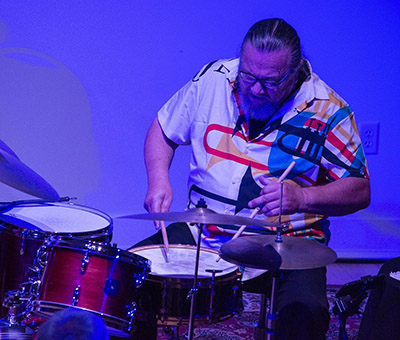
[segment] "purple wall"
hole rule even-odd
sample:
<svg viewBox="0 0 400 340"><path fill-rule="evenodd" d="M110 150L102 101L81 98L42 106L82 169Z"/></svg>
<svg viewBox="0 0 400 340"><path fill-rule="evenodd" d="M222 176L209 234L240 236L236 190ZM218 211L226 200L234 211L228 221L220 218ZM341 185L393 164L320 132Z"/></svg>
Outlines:
<svg viewBox="0 0 400 340"><path fill-rule="evenodd" d="M143 201L146 191L146 180L143 159L143 142L147 128L161 105L205 64L215 59L236 56L242 39L248 28L259 19L270 17L282 17L297 29L306 55L319 75L350 103L356 113L357 122L380 122L379 154L368 156L372 188L372 204L367 210L345 217L332 219L332 246L341 257L382 258L397 256L400 250L400 208L398 172L399 116L395 109L400 86L398 79L400 75L400 7L395 0L335 1L248 1L203 1L195 6L185 1L49 1L17 1L0 1L0 138L10 146L24 162L50 182L62 196L77 196L77 202L103 211L113 216L144 212ZM152 222L115 220L114 241L123 249L153 232ZM171 172L171 178L175 193L172 211L183 211L186 199L186 181L182 179L182 169L186 169L190 148L179 148ZM30 197L0 184L1 202Z"/></svg>

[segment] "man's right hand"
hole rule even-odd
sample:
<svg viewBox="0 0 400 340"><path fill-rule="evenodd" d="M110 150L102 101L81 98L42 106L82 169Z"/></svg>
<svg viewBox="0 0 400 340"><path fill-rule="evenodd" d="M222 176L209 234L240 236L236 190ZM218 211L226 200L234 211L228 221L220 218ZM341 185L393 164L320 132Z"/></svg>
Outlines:
<svg viewBox="0 0 400 340"><path fill-rule="evenodd" d="M144 208L150 213L168 212L170 208L173 199L173 195L171 187L168 181L163 181L165 182L160 184L156 186L149 186L144 203ZM154 221L154 224L157 230L161 227L160 221Z"/></svg>

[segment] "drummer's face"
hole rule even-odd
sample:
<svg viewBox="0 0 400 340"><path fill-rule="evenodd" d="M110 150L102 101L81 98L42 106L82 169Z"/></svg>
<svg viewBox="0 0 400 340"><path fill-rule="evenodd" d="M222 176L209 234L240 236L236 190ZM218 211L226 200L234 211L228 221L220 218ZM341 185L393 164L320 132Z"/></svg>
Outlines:
<svg viewBox="0 0 400 340"><path fill-rule="evenodd" d="M282 103L292 90L297 79L297 70L292 70L291 65L291 57L290 50L286 48L274 51L263 51L253 46L248 42L244 45L240 59L239 74L239 83L242 102L245 113L249 114L251 118L259 119L265 119L272 115ZM265 114L268 117L261 117Z"/></svg>

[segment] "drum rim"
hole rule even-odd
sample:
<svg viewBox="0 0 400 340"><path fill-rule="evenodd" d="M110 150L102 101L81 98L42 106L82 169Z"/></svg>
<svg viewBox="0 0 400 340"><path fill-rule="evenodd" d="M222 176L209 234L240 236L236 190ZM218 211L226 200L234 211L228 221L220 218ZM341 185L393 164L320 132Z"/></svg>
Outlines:
<svg viewBox="0 0 400 340"><path fill-rule="evenodd" d="M113 220L110 215L97 209L87 206L70 202L67 203L63 202L59 202L29 203L25 203L12 205L9 209L0 213L0 228L17 236L26 237L36 239L44 239L52 235L71 236L94 239L104 236L111 237L113 232ZM52 231L34 228L40 228L34 224L34 221L29 221L6 214L14 209L18 207L34 207L38 208L51 207L60 207L74 209L95 215L107 221L108 225L99 229L80 231ZM13 224L12 220L19 221L21 222L22 226L20 226ZM2 215L9 216L6 219L2 219Z"/></svg>
<svg viewBox="0 0 400 340"><path fill-rule="evenodd" d="M132 323L127 320L116 317L109 314L96 311L92 309L74 306L62 303L45 300L33 300L30 305L30 311L35 315L43 317L47 319L51 317L55 312L68 308L72 308L76 309L90 312L95 314L101 317L107 326L111 328L122 332L126 334L130 333L125 329L132 326ZM40 308L47 308L55 310L54 312L43 312ZM112 335L117 335L114 331ZM108 335L111 335L110 331ZM60 307L62 308L55 308Z"/></svg>
<svg viewBox="0 0 400 340"><path fill-rule="evenodd" d="M164 245L160 244L154 244L150 245L145 245L137 247L131 247L126 251L133 252L133 250L139 251L142 250L152 249L164 247ZM197 250L197 246L196 245L182 244L169 244L169 248L179 248L192 249ZM216 250L204 247L200 247L200 251L204 251L216 254L217 255L220 253Z"/></svg>
<svg viewBox="0 0 400 340"><path fill-rule="evenodd" d="M118 261L126 262L127 263L137 265L141 268L148 271L151 263L150 260L138 254L133 254L128 251L106 243L73 237L66 237L57 235L53 235L45 240L44 246L46 247L46 251L50 253L56 248L67 249L90 254L113 259L118 255ZM94 247L96 249L90 249L90 247ZM109 251L111 250L115 251L112 253ZM82 247L86 245L86 249Z"/></svg>
<svg viewBox="0 0 400 340"><path fill-rule="evenodd" d="M40 203L28 202L24 202L26 203L16 204L10 204L10 208L6 210L5 209L5 213L10 211L14 208L21 207L35 207L40 208L49 206L68 207L75 207L79 208L76 210L83 210L89 212L94 212L92 213L103 217L107 220L112 221L112 220L111 216L106 213L105 212L95 208L85 205L77 203L71 202L44 202ZM3 210L0 214L0 217L4 212Z"/></svg>
<svg viewBox="0 0 400 340"><path fill-rule="evenodd" d="M35 230L14 225L7 222L0 221L0 232L5 232L20 237L42 240L44 240L54 235L55 236L75 238L80 238L86 240L94 240L98 238L107 237L110 243L113 232L113 227L114 226L110 225L101 229L97 229L92 231L80 232L55 232L40 230Z"/></svg>

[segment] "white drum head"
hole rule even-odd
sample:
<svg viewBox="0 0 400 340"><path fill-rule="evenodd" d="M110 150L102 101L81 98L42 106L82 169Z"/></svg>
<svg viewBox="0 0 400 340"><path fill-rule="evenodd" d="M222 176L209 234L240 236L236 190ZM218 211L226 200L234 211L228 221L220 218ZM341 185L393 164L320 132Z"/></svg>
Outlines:
<svg viewBox="0 0 400 340"><path fill-rule="evenodd" d="M162 252L163 246L157 245L151 245L130 249L129 251L148 259L151 261L151 270L150 274L157 276L168 277L190 278L194 277L196 257L196 247L184 245L169 245L169 262L167 263ZM204 248L201 248L199 260L198 278L207 278L213 275L205 270L217 270L222 272L216 273L216 276L222 276L237 270L237 266L221 259L217 262L219 256L216 251Z"/></svg>
<svg viewBox="0 0 400 340"><path fill-rule="evenodd" d="M106 228L111 224L111 219L106 215L96 210L78 205L59 203L51 203L53 204L23 205L18 205L0 215L1 220L11 223L19 227L34 229L56 233L84 233Z"/></svg>

